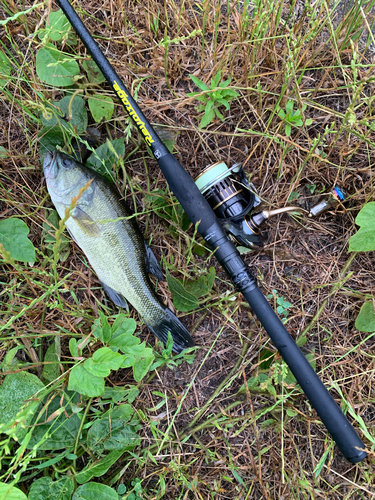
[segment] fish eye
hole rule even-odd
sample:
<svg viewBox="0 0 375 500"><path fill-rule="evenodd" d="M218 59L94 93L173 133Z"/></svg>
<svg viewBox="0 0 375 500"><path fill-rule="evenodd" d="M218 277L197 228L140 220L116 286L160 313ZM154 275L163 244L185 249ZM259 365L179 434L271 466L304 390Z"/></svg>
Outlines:
<svg viewBox="0 0 375 500"><path fill-rule="evenodd" d="M62 163L64 163L62 164L66 167L70 167L71 165L71 160L66 158L65 158Z"/></svg>

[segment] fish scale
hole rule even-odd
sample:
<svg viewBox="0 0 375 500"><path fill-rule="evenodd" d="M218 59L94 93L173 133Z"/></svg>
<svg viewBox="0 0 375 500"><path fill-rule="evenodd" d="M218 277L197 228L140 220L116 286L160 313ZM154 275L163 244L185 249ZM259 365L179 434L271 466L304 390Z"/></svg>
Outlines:
<svg viewBox="0 0 375 500"><path fill-rule="evenodd" d="M136 309L152 332L166 344L170 331L174 341L174 350L179 352L186 347L195 345L188 331L171 311L161 303L154 291L148 275L150 260L150 254L152 259L151 266L158 266L155 256L147 252L145 242L132 213L120 196L117 190L102 176L66 155L57 151L53 154L47 153L43 164L48 190L60 217L64 217L66 208L70 206L72 198L91 180L91 184L81 195L75 208L66 222L66 226L75 241L83 251L111 299L118 305L125 299ZM162 270L158 267L155 272L160 275Z"/></svg>

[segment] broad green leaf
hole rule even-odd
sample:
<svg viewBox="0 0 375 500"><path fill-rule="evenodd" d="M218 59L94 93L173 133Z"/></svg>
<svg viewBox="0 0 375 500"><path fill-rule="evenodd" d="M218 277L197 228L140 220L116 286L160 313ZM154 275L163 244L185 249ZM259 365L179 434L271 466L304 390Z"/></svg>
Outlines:
<svg viewBox="0 0 375 500"><path fill-rule="evenodd" d="M137 326L136 321L132 318L128 318L125 314L119 313L115 321L112 326L111 333L111 340L112 340L119 336L124 334L131 335L135 332Z"/></svg>
<svg viewBox="0 0 375 500"><path fill-rule="evenodd" d="M123 352L126 353L128 348L129 347L137 345L140 343L140 339L130 334L122 334L124 335L117 336L110 341L109 344L111 347L115 347L119 349Z"/></svg>
<svg viewBox="0 0 375 500"><path fill-rule="evenodd" d="M133 366L133 371L134 379L138 382L142 380L144 376L148 373L151 366L155 358L153 352L152 348L145 348L142 354L137 358L135 363Z"/></svg>
<svg viewBox="0 0 375 500"><path fill-rule="evenodd" d="M107 399L111 399L115 403L123 401L126 399L130 404L138 397L139 393L137 386L127 385L128 388L115 386L116 387L106 387L103 395L102 396L102 400Z"/></svg>
<svg viewBox="0 0 375 500"><path fill-rule="evenodd" d="M111 328L108 322L108 320L106 316L100 310L99 312L99 316L101 324L102 330L102 335L104 344L105 343L109 342L109 341L111 337Z"/></svg>
<svg viewBox="0 0 375 500"><path fill-rule="evenodd" d="M14 486L9 486L11 485L1 482L0 483L0 500L28 500L26 495L19 489Z"/></svg>
<svg viewBox="0 0 375 500"><path fill-rule="evenodd" d="M0 146L0 159L1 157L6 158L8 155L8 151L2 146Z"/></svg>
<svg viewBox="0 0 375 500"><path fill-rule="evenodd" d="M83 133L87 129L88 121L88 117L85 102L80 96L76 95L71 96L69 95L58 101L56 101L46 109L48 113L46 117L46 111L41 117L42 123L46 126L52 126L59 125L64 128L70 133L75 132L79 134Z"/></svg>
<svg viewBox="0 0 375 500"><path fill-rule="evenodd" d="M23 220L15 218L9 218L0 221L0 243L4 246L5 250L10 252L11 256L14 260L25 262L35 262L36 259L34 246L27 236L30 230Z"/></svg>
<svg viewBox="0 0 375 500"><path fill-rule="evenodd" d="M91 483L84 484L77 489L74 494L72 500L118 500L118 495L116 491L110 487L106 485L100 483L90 482Z"/></svg>
<svg viewBox="0 0 375 500"><path fill-rule="evenodd" d="M130 450L139 445L140 439L136 432L142 428L139 424L139 420L137 415L130 404L123 404L107 412L101 419L97 419L90 428L87 435L87 444L90 449L100 453L106 450Z"/></svg>
<svg viewBox="0 0 375 500"><path fill-rule="evenodd" d="M0 88L4 87L9 80L9 77L11 73L11 64L9 58L0 49ZM1 78L1 77L5 77L6 78Z"/></svg>
<svg viewBox="0 0 375 500"><path fill-rule="evenodd" d="M51 127L45 127L40 130L38 134L39 141L40 145L40 151L41 161L43 164L44 156L47 151L51 151L57 148L56 146L64 147L66 140L66 133L58 127L55 126Z"/></svg>
<svg viewBox="0 0 375 500"><path fill-rule="evenodd" d="M80 356L79 355L77 341L75 338L71 338L69 341L69 348L71 355L71 356L76 357Z"/></svg>
<svg viewBox="0 0 375 500"><path fill-rule="evenodd" d="M73 477L68 477L66 476L61 478L57 481L53 481L51 477L46 476L38 479L33 482L29 491L28 500L70 500L74 490L74 484Z"/></svg>
<svg viewBox="0 0 375 500"><path fill-rule="evenodd" d="M360 226L367 226L371 227L375 229L375 202L369 202L361 209L357 216L355 220L356 224Z"/></svg>
<svg viewBox="0 0 375 500"><path fill-rule="evenodd" d="M84 61L83 60L82 65L87 74L88 79L90 83L95 83L99 84L104 82L105 81L105 77L104 76L99 68L93 60L87 60L89 61Z"/></svg>
<svg viewBox="0 0 375 500"><path fill-rule="evenodd" d="M59 359L58 353L56 351L56 344L55 339L48 348L44 357L44 362L47 363L43 365L43 377L49 382L53 381L58 378L60 374ZM52 363L53 364L48 364L48 363Z"/></svg>
<svg viewBox="0 0 375 500"><path fill-rule="evenodd" d="M190 77L198 88L204 91L206 90L210 90L208 86L203 82L193 75L189 75Z"/></svg>
<svg viewBox="0 0 375 500"><path fill-rule="evenodd" d="M209 272L205 275L200 276L197 280L189 281L185 283L185 287L186 291L194 295L197 299L207 294L211 290L216 274L215 268L210 266ZM180 279L181 285L182 283Z"/></svg>
<svg viewBox="0 0 375 500"><path fill-rule="evenodd" d="M73 410L72 405L79 403L80 399L78 394L71 394L67 392L57 394L43 411L38 421L38 425L34 428L32 436L27 446L30 449L37 445L39 450L58 450L67 448L74 445L80 425L80 418ZM44 401L45 404L48 400L48 396Z"/></svg>
<svg viewBox="0 0 375 500"><path fill-rule="evenodd" d="M4 371L9 371L13 368L12 367L16 366L19 362L15 356L19 350L24 349L26 348L23 346L17 346L13 348L9 350L8 350L3 360L0 364L1 369Z"/></svg>
<svg viewBox="0 0 375 500"><path fill-rule="evenodd" d="M90 156L87 161L87 164L103 175L112 175L113 170L113 166L117 164L119 157L124 157L125 153L125 139L117 139L110 141L107 138L107 142L96 149ZM109 146L109 142L110 143L112 147ZM116 154L112 151L115 150Z"/></svg>
<svg viewBox="0 0 375 500"><path fill-rule="evenodd" d="M134 377L137 382L141 380L148 372L154 360L154 356L153 352L151 348L146 348L144 343L134 346L128 347L123 357L124 361L121 368L127 368L133 366L133 373Z"/></svg>
<svg viewBox="0 0 375 500"><path fill-rule="evenodd" d="M375 316L374 301L365 302L362 306L355 323L355 328L362 332L375 332Z"/></svg>
<svg viewBox="0 0 375 500"><path fill-rule="evenodd" d="M50 40L60 42L65 38L69 45L74 45L77 43L74 35L71 30L71 24L63 13L61 9L57 10L59 11L50 12L47 23L46 24L46 28L38 30L38 36L41 41L47 36Z"/></svg>
<svg viewBox="0 0 375 500"><path fill-rule="evenodd" d="M358 252L366 252L375 250L375 222L373 227L366 226L360 228L357 233L350 237L349 242L349 252L355 251Z"/></svg>
<svg viewBox="0 0 375 500"><path fill-rule="evenodd" d="M185 289L179 280L171 276L167 270L166 274L169 290L171 291L173 303L177 310L184 312L191 311L198 308L199 304L197 298L186 290Z"/></svg>
<svg viewBox="0 0 375 500"><path fill-rule="evenodd" d="M38 377L26 371L6 375L0 389L0 425L7 426L14 421L17 415L23 407L29 408L30 411L22 412L22 417L17 425L16 437L20 441L26 434L28 430L24 427L29 425L37 408L38 404L33 404L28 400L37 394L40 390L44 389L44 385ZM7 428L0 432L9 433Z"/></svg>
<svg viewBox="0 0 375 500"><path fill-rule="evenodd" d="M93 477L99 477L105 474L112 465L123 455L124 451L122 450L113 450L105 457L97 461L86 466L76 477L77 483L82 484L88 482ZM104 496L99 496L100 500L102 500ZM82 496L77 498L83 498ZM94 499L98 500L98 498Z"/></svg>
<svg viewBox="0 0 375 500"><path fill-rule="evenodd" d="M358 214L355 221L357 225L361 226L357 233L352 236L349 240L349 251L357 251L362 252L375 250L375 202L370 202L365 205Z"/></svg>
<svg viewBox="0 0 375 500"><path fill-rule="evenodd" d="M104 96L99 94L96 94L88 99L88 104L93 118L95 122L99 123L103 118L108 121L112 117L114 110L114 103L112 98L108 96Z"/></svg>
<svg viewBox="0 0 375 500"><path fill-rule="evenodd" d="M76 391L81 394L90 397L95 397L99 396L104 393L105 382L103 377L94 376L86 370L82 364L74 366L70 374L69 379L68 389L72 391Z"/></svg>
<svg viewBox="0 0 375 500"><path fill-rule="evenodd" d="M37 74L41 81L56 87L65 87L73 85L74 82L73 77L79 74L80 70L78 64L75 60L59 50L51 44L49 44L42 48L38 51L36 59L36 68Z"/></svg>
<svg viewBox="0 0 375 500"><path fill-rule="evenodd" d="M109 376L111 370L117 370L121 365L123 361L123 357L121 354L114 352L108 347L104 347L97 350L94 354L92 358L87 359L84 363L84 368L91 374L100 377L105 377Z"/></svg>

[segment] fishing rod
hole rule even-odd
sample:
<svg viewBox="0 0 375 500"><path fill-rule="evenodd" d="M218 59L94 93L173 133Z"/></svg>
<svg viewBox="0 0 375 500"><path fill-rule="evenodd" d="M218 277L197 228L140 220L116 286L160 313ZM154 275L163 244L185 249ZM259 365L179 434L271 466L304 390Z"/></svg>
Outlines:
<svg viewBox="0 0 375 500"><path fill-rule="evenodd" d="M364 459L367 455L364 444L293 339L276 313L258 287L254 276L243 260L233 241L242 242L248 246L261 244L257 233L260 224L274 213L264 211L251 217L237 217L244 216L249 207L256 205L256 196L249 190L247 181L240 166L227 167L224 163L215 164L204 171L196 183L175 157L167 149L121 80L88 31L68 0L56 0L59 5L110 85L119 98L128 114L150 148L171 189L193 224L198 226L198 231L212 250L237 290L242 293L296 379L312 405L341 451L349 462L356 463ZM219 197L221 181L229 189L234 190L223 199ZM218 213L220 221L208 201L217 200L222 211ZM236 188L235 181L239 183Z"/></svg>

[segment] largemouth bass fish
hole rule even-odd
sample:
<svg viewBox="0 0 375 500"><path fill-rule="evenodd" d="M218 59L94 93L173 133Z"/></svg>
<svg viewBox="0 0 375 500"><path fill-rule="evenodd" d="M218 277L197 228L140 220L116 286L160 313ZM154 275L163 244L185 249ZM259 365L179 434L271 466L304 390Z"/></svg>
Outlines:
<svg viewBox="0 0 375 500"><path fill-rule="evenodd" d="M72 198L78 195L79 190L92 181L88 188L84 191L66 222L66 226L74 240L85 254L111 300L119 307L127 307L127 301L137 310L150 330L162 341L166 343L170 331L174 342L174 351L180 352L185 348L194 345L194 341L186 329L169 308L161 303L154 292L148 275L151 271L159 280L163 280L163 274L154 254L143 238L133 215L114 187L102 176L65 154L57 151L53 153L47 152L43 165L48 191L59 215L63 219L67 207L71 205Z"/></svg>

